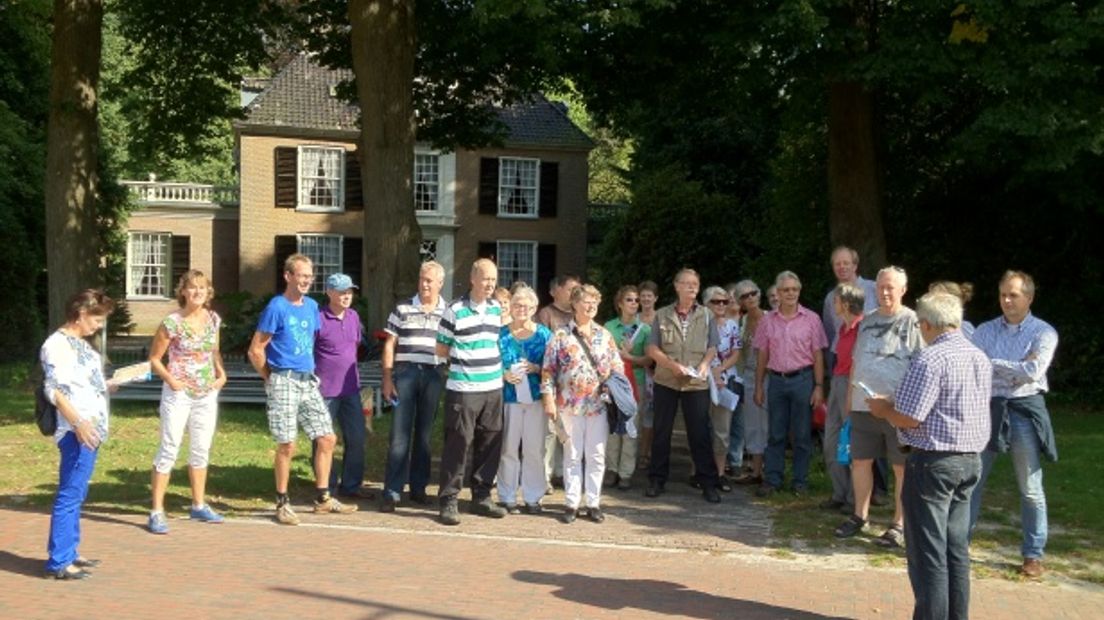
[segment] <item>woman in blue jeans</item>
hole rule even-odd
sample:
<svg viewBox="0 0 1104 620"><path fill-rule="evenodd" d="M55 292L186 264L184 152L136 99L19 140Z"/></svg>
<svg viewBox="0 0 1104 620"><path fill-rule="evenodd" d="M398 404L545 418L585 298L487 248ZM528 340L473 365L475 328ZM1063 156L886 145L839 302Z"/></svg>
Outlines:
<svg viewBox="0 0 1104 620"><path fill-rule="evenodd" d="M100 446L107 436L108 426L107 384L104 379L101 357L85 340L103 328L106 317L114 308L114 302L100 290L88 289L73 296L66 304L65 311L67 322L47 338L40 351L40 358L44 372L44 391L47 398L57 409L58 424L54 437L60 453L59 484L52 511L48 545L48 559L45 567L46 576L61 580L84 579L91 574L87 571L100 563L79 555L81 509L86 496Z"/></svg>

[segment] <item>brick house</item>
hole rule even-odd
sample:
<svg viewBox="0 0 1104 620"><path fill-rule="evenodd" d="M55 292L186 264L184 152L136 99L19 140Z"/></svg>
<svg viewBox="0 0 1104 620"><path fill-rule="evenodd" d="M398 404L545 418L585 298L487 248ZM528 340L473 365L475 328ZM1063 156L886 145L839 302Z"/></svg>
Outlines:
<svg viewBox="0 0 1104 620"><path fill-rule="evenodd" d="M328 274L342 270L362 282L364 272L363 239L364 218L372 218L371 197L362 194L356 144L359 110L336 96L337 84L351 77L351 72L324 69L302 54L280 71L246 107L246 117L234 124L239 170L240 205L236 209L220 205L212 211L227 219L237 217L238 229L231 235L222 225L209 228L213 240L196 244L196 232L191 235L190 264L214 272L216 289L227 290L229 285L260 296L282 290L282 261L296 250L314 258L317 291ZM562 105L539 98L497 112L509 131L501 147L445 152L420 143L416 146L413 176L416 216L423 232L422 256L440 261L446 268L445 296L453 297L466 291L468 268L478 256L494 257L499 266L499 281L506 286L518 279L531 283L545 297L550 279L557 273L585 271L588 174L587 156L594 143L569 120ZM155 293L140 295L128 283L128 297L139 332L151 332L157 325L145 320L147 315L163 316L165 304L154 303ZM140 245L151 220L134 216L130 223L131 246ZM182 272L175 244L171 238L163 254L171 258L160 270ZM221 272L220 251L234 248L236 272L233 277ZM172 228L180 219L156 224L176 235L186 234Z"/></svg>

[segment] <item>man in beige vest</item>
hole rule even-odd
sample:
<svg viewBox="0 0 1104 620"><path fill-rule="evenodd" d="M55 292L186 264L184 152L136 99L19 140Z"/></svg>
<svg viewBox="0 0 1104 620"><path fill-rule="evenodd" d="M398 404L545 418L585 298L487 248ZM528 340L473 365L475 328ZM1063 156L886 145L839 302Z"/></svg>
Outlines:
<svg viewBox="0 0 1104 620"><path fill-rule="evenodd" d="M707 309L696 302L701 279L693 269L681 269L675 277L674 284L678 298L676 302L657 311L646 353L656 362L655 372L654 405L655 418L648 486L645 495L653 498L662 493L669 473L670 442L676 413L680 405L684 414L689 444L695 470L694 480L701 487L705 500L714 503L721 501L718 491L718 473L713 457L710 430L709 411L710 397L708 383L709 365L716 355L717 333Z"/></svg>

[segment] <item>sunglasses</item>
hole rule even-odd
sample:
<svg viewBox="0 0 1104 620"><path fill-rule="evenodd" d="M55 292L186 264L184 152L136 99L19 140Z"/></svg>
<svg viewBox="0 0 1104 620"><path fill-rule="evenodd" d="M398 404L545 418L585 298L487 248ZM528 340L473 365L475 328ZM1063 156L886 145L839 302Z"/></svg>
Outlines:
<svg viewBox="0 0 1104 620"><path fill-rule="evenodd" d="M758 291L749 291L739 295L739 299L742 300L747 299L752 297L756 297L761 293Z"/></svg>
<svg viewBox="0 0 1104 620"><path fill-rule="evenodd" d="M638 298L625 298L621 301L625 302L632 303L637 303L639 302Z"/></svg>
<svg viewBox="0 0 1104 620"><path fill-rule="evenodd" d="M714 305L727 305L730 303L729 300L725 299L713 299L708 301L708 303Z"/></svg>

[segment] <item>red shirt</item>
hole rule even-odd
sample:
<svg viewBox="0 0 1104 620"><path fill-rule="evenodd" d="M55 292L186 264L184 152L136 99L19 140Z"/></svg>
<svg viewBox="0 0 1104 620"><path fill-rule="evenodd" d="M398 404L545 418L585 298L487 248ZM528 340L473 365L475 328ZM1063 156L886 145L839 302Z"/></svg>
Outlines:
<svg viewBox="0 0 1104 620"><path fill-rule="evenodd" d="M849 326L845 323L841 324L837 341L836 364L832 374L835 376L848 375L850 374L853 359L852 354L858 333L858 326L862 319L862 316L856 316Z"/></svg>

